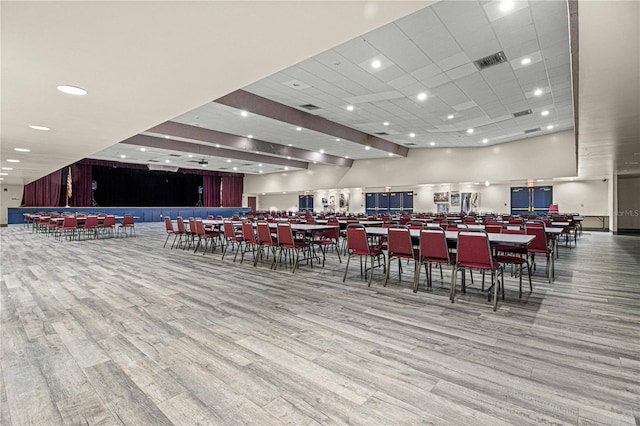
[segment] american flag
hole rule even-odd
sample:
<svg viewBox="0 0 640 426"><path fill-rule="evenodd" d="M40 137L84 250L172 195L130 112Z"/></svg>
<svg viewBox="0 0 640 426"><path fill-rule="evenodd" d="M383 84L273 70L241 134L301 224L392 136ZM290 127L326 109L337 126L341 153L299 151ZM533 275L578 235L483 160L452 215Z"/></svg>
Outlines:
<svg viewBox="0 0 640 426"><path fill-rule="evenodd" d="M67 184L67 197L70 198L72 197L72 180L71 167L68 167Z"/></svg>

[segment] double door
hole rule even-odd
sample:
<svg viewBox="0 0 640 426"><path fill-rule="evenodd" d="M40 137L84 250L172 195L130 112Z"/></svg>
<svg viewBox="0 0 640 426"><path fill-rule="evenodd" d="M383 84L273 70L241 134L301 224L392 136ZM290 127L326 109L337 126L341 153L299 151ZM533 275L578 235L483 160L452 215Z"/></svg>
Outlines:
<svg viewBox="0 0 640 426"><path fill-rule="evenodd" d="M314 208L314 200L313 195L299 195L299 203L298 210L301 212L313 212Z"/></svg>
<svg viewBox="0 0 640 426"><path fill-rule="evenodd" d="M407 192L390 192L370 193L366 193L366 214L392 213L413 212L413 194L412 190Z"/></svg>
<svg viewBox="0 0 640 426"><path fill-rule="evenodd" d="M537 186L535 187L511 187L511 215L517 215L530 213L543 214L548 213L549 208L553 201L553 186Z"/></svg>

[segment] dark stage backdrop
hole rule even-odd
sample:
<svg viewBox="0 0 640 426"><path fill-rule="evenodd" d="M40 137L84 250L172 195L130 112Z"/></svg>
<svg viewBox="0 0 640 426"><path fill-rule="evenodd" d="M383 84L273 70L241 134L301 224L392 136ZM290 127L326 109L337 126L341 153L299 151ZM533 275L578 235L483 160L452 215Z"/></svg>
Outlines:
<svg viewBox="0 0 640 426"><path fill-rule="evenodd" d="M95 192L95 201L102 206L195 206L198 201L198 187L203 185L203 175L197 175L158 171L150 171L145 169L119 168L99 166L93 166L92 178L97 182L97 188Z"/></svg>

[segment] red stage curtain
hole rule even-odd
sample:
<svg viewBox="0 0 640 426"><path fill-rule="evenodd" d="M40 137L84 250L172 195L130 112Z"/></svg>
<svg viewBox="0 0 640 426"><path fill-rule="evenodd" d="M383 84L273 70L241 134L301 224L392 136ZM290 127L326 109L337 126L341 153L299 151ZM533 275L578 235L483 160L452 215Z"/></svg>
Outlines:
<svg viewBox="0 0 640 426"><path fill-rule="evenodd" d="M60 201L63 185L63 175L62 170L57 170L48 175L28 184L24 186L22 206L47 207L57 207L61 206ZM66 173L64 173L64 177L66 178ZM64 183L66 186L66 181Z"/></svg>
<svg viewBox="0 0 640 426"><path fill-rule="evenodd" d="M91 207L91 196L92 174L92 166L88 164L77 163L72 166L72 176L73 192L72 196L69 200L69 205L76 207Z"/></svg>
<svg viewBox="0 0 640 426"><path fill-rule="evenodd" d="M241 207L242 203L243 183L244 175L224 174L222 180L222 207Z"/></svg>
<svg viewBox="0 0 640 426"><path fill-rule="evenodd" d="M212 175L203 175L203 205L206 207L220 207L221 203L220 194L221 176L210 174Z"/></svg>

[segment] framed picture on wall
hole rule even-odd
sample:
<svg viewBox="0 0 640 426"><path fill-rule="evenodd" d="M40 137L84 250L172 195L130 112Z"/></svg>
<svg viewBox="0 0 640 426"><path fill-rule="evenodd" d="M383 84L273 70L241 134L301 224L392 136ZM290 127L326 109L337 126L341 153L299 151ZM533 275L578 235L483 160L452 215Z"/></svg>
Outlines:
<svg viewBox="0 0 640 426"><path fill-rule="evenodd" d="M449 211L449 204L447 203L438 203L437 206L437 213L448 213Z"/></svg>
<svg viewBox="0 0 640 426"><path fill-rule="evenodd" d="M451 191L450 196L451 207L452 206L460 206L460 192L458 191Z"/></svg>
<svg viewBox="0 0 640 426"><path fill-rule="evenodd" d="M449 192L435 192L434 195L434 203L448 203L449 201Z"/></svg>

